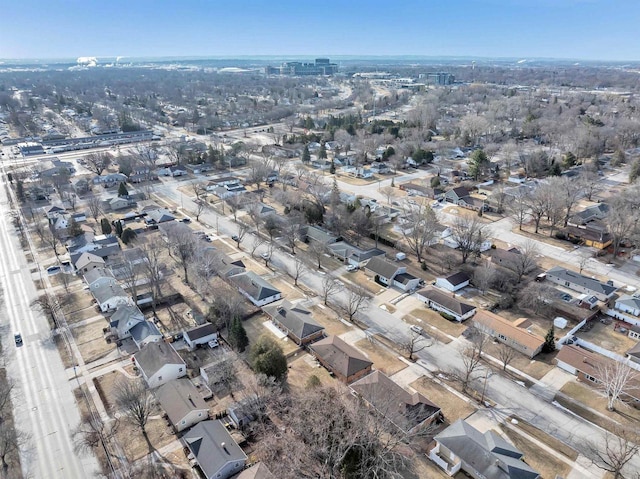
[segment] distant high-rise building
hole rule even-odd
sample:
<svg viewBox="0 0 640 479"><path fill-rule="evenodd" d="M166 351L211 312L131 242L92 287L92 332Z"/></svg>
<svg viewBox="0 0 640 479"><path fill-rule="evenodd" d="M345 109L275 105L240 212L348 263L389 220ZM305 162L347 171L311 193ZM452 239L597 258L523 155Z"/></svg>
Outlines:
<svg viewBox="0 0 640 479"><path fill-rule="evenodd" d="M297 61L285 62L279 67L273 67L269 66L264 70L268 74L273 74L297 76L326 75L332 75L338 71L338 65L330 62L329 58L317 58L314 63L305 63Z"/></svg>
<svg viewBox="0 0 640 479"><path fill-rule="evenodd" d="M452 84L456 81L454 75L446 72L437 72L433 73L429 73L425 75L420 76L426 76L428 84L443 86Z"/></svg>

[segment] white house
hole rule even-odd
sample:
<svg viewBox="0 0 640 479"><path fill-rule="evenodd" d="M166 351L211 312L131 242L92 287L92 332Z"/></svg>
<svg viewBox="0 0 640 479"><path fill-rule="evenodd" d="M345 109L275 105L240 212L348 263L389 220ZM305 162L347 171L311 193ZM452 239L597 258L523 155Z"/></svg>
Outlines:
<svg viewBox="0 0 640 479"><path fill-rule="evenodd" d="M104 259L97 255L89 252L83 252L80 256L76 261L74 265L77 272L81 274L85 274L94 269L100 268L104 267L105 263Z"/></svg>
<svg viewBox="0 0 640 479"><path fill-rule="evenodd" d="M120 339L131 337L131 329L138 324L145 321L144 315L137 306L129 304L125 304L118 307L115 313L110 317L110 326L113 333Z"/></svg>
<svg viewBox="0 0 640 479"><path fill-rule="evenodd" d="M443 313L452 317L457 321L461 322L472 317L476 311L476 307L458 300L455 296L443 292L431 287L416 291L416 297L430 308Z"/></svg>
<svg viewBox="0 0 640 479"><path fill-rule="evenodd" d="M406 266L399 263L386 260L383 256L377 256L370 259L364 268L374 274L377 281L387 286L394 286L404 291L409 291L415 289L419 286L421 279L414 276L406 272Z"/></svg>
<svg viewBox="0 0 640 479"><path fill-rule="evenodd" d="M435 284L437 286L451 292L455 292L470 285L470 279L467 274L462 272L458 272L445 278L437 278Z"/></svg>
<svg viewBox="0 0 640 479"><path fill-rule="evenodd" d="M161 342L151 342L143 347L140 351L135 354L133 358L135 365L150 388L156 388L172 380L177 379L186 375L186 364L170 343Z"/></svg>
<svg viewBox="0 0 640 479"><path fill-rule="evenodd" d="M185 331L183 337L185 342L190 349L195 349L199 345L206 345L210 341L217 341L218 335L216 327L210 323L206 323L195 327Z"/></svg>
<svg viewBox="0 0 640 479"><path fill-rule="evenodd" d="M239 292L249 299L255 305L261 307L265 305L278 300L282 298L282 293L265 280L255 273L250 271L245 272L229 277L230 281L238 288Z"/></svg>
<svg viewBox="0 0 640 479"><path fill-rule="evenodd" d="M640 298L628 295L623 295L618 298L615 303L615 308L606 310L606 314L636 326L640 326Z"/></svg>
<svg viewBox="0 0 640 479"><path fill-rule="evenodd" d="M117 284L107 284L97 287L91 292L98 305L103 313L114 310L120 305L129 304L133 304L133 300L131 298L124 290L121 286Z"/></svg>
<svg viewBox="0 0 640 479"><path fill-rule="evenodd" d="M116 284L116 280L113 274L109 269L102 267L98 267L90 270L84 274L84 279L89 288L90 291L93 291L97 288L102 287L108 285L112 285Z"/></svg>
<svg viewBox="0 0 640 479"><path fill-rule="evenodd" d="M188 378L182 378L169 381L156 389L154 393L160 405L167 415L177 433L182 431L202 421L209 419L209 409L201 394L198 390Z"/></svg>

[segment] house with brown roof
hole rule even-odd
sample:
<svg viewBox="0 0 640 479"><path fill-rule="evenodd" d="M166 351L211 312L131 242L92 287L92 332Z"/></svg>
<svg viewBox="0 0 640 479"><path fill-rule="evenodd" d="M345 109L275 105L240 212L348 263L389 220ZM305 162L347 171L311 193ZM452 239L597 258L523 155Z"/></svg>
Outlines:
<svg viewBox="0 0 640 479"><path fill-rule="evenodd" d="M608 365L613 365L615 360L572 344L570 345L564 345L555 358L558 367L572 374L577 376L578 380L584 382L593 386L597 386L600 382L600 377L602 369ZM621 394L621 399L630 398L636 401L640 401L640 379L634 378L629 381L629 387Z"/></svg>
<svg viewBox="0 0 640 479"><path fill-rule="evenodd" d="M180 378L168 382L157 388L154 393L160 405L167 415L175 430L179 432L209 418L209 408L198 390L188 378Z"/></svg>
<svg viewBox="0 0 640 479"><path fill-rule="evenodd" d="M373 365L374 364L359 351L338 337L334 335L318 341L310 346L310 351L319 362L336 377L341 381L345 383L350 383L355 381L370 373Z"/></svg>
<svg viewBox="0 0 640 479"><path fill-rule="evenodd" d="M458 300L455 295L445 293L432 287L427 287L416 292L416 297L430 308L443 313L454 318L456 321L461 322L472 317L476 311L476 307Z"/></svg>
<svg viewBox="0 0 640 479"><path fill-rule="evenodd" d="M470 285L470 277L466 273L462 272L457 272L445 278L436 278L435 285L448 291L453 292L457 291L466 287Z"/></svg>
<svg viewBox="0 0 640 479"><path fill-rule="evenodd" d="M324 327L319 324L313 319L311 311L298 304L295 305L285 300L282 304L265 306L263 310L271 319L275 325L286 333L289 338L299 345L307 344L324 336Z"/></svg>
<svg viewBox="0 0 640 479"><path fill-rule="evenodd" d="M353 383L350 387L355 394L384 417L396 427L405 432L410 433L420 427L425 427L441 417L441 409L418 392L411 393L407 391L380 371L375 371Z"/></svg>
<svg viewBox="0 0 640 479"><path fill-rule="evenodd" d="M527 327L529 322L524 318L511 322L494 313L484 310L479 310L473 318L473 323L479 330L495 338L499 341L508 345L525 355L532 358L541 352L545 339L541 336L530 331Z"/></svg>

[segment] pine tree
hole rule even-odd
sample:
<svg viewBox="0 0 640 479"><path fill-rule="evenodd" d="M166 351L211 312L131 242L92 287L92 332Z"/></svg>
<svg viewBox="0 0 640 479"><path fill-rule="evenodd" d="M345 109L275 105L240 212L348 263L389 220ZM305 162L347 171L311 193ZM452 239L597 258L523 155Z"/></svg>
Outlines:
<svg viewBox="0 0 640 479"><path fill-rule="evenodd" d="M128 245L131 241L135 240L137 236L136 232L130 228L126 228L121 234L121 239L123 243Z"/></svg>
<svg viewBox="0 0 640 479"><path fill-rule="evenodd" d="M128 191L124 182L121 182L118 189L118 197L125 197L129 195Z"/></svg>
<svg viewBox="0 0 640 479"><path fill-rule="evenodd" d="M102 218L100 222L100 223L102 234L106 235L111 234L112 230L113 230L112 227L107 218Z"/></svg>
<svg viewBox="0 0 640 479"><path fill-rule="evenodd" d="M547 353L555 351L556 347L555 342L555 332L553 324L548 331L545 337L545 341L542 348L542 352Z"/></svg>
<svg viewBox="0 0 640 479"><path fill-rule="evenodd" d="M121 221L117 221L114 223L115 231L116 235L120 238L123 232L123 227Z"/></svg>
<svg viewBox="0 0 640 479"><path fill-rule="evenodd" d="M248 337L245 329L239 317L235 317L232 322L229 333L229 342L234 349L239 352L244 352L246 348L249 343Z"/></svg>
<svg viewBox="0 0 640 479"><path fill-rule="evenodd" d="M318 153L318 158L321 159L325 159L327 158L327 154L326 147L324 142L322 142L321 146Z"/></svg>
<svg viewBox="0 0 640 479"><path fill-rule="evenodd" d="M305 145L305 148L304 148L301 160L304 163L309 163L311 160L310 153L308 147L308 145Z"/></svg>
<svg viewBox="0 0 640 479"><path fill-rule="evenodd" d="M83 231L81 227L72 217L68 225L68 232L69 236L73 237L80 236L83 232Z"/></svg>

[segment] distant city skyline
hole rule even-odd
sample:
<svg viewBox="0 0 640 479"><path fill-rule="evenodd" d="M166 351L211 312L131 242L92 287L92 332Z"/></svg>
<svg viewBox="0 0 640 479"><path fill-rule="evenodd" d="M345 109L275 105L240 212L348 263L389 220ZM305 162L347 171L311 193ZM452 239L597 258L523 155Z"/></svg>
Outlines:
<svg viewBox="0 0 640 479"><path fill-rule="evenodd" d="M12 3L5 8L0 36L0 59L38 58L115 57L232 57L273 56L292 57L371 56L475 57L496 58L546 58L615 61L636 61L640 59L637 22L640 17L640 2L629 0L402 0L395 2L376 0L326 0L320 4L295 0L247 0L225 1L187 0L176 2L143 0L98 2L26 0Z"/></svg>

